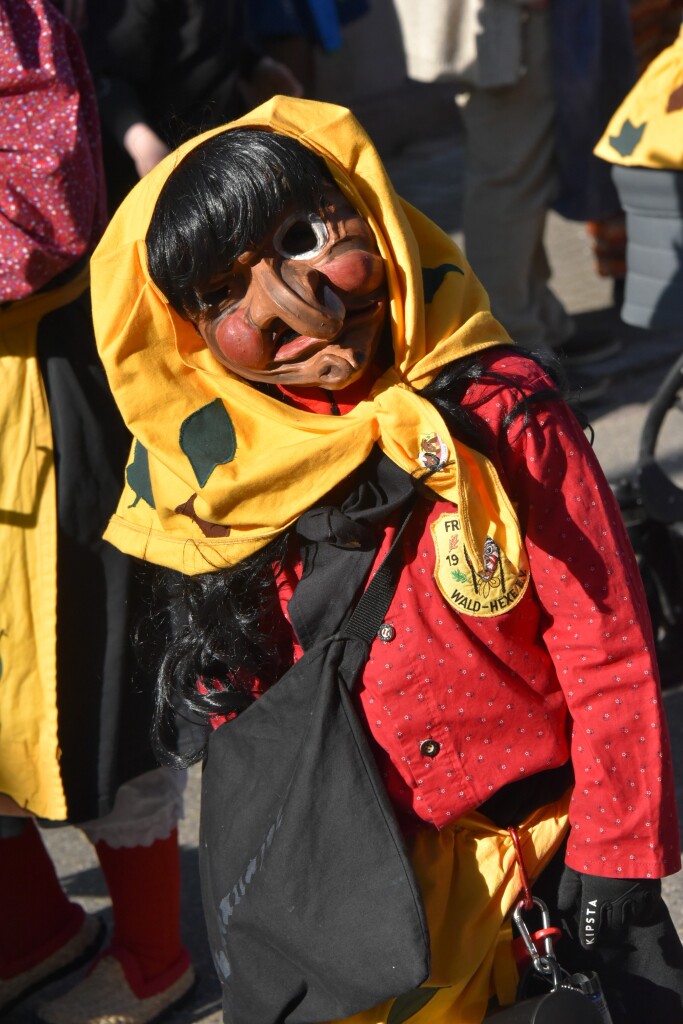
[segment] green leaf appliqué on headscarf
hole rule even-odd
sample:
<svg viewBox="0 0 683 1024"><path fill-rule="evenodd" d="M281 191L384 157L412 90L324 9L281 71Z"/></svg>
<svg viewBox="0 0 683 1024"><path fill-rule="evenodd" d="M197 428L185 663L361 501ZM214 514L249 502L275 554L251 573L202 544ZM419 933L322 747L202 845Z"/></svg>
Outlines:
<svg viewBox="0 0 683 1024"><path fill-rule="evenodd" d="M216 467L230 462L234 457L236 449L236 440L233 424L225 407L220 399L216 399L187 417L181 425L179 440L180 447L189 460L200 488L204 486Z"/></svg>
<svg viewBox="0 0 683 1024"><path fill-rule="evenodd" d="M155 508L155 502L150 477L148 452L140 442L135 441L133 462L126 469L126 480L136 496L130 507L135 507L140 499L144 499L151 508Z"/></svg>
<svg viewBox="0 0 683 1024"><path fill-rule="evenodd" d="M463 269L454 264L448 263L439 265L435 268L422 268L422 272L424 296L425 303L430 303L443 281L446 275L450 272L457 272L464 276Z"/></svg>

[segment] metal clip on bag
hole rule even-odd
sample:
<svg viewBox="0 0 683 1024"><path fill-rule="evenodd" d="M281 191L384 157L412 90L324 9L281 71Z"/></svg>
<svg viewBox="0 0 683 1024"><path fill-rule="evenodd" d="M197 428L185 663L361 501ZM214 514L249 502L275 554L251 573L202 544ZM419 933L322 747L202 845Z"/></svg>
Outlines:
<svg viewBox="0 0 683 1024"><path fill-rule="evenodd" d="M223 1011L226 1024L306 1024L346 1017L418 986L429 974L429 939L420 895L396 820L350 695L391 601L400 569L400 541L409 518L408 512L390 550L342 632L313 646L272 688L234 720L219 727L210 738L203 778L199 858L204 908L213 956L223 988Z"/></svg>
<svg viewBox="0 0 683 1024"><path fill-rule="evenodd" d="M523 898L517 905L512 915L518 931L525 944L531 960L531 976L539 977L553 986L550 992L522 1000L510 1007L496 1011L484 1020L493 1024L612 1024L612 1019L603 995L598 976L594 973L569 975L560 965L555 957L551 932L556 930L549 927L550 917L546 904L537 897L532 897L533 902L542 912L543 929L535 935L543 936L544 954L539 953L523 918L523 910L532 909ZM520 989L525 990L525 979L520 983Z"/></svg>

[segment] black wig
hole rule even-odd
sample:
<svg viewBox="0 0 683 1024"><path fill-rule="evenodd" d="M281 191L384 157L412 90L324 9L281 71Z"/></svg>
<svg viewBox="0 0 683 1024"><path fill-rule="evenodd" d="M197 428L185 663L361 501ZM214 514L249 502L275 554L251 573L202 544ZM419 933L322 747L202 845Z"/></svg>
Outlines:
<svg viewBox="0 0 683 1024"><path fill-rule="evenodd" d="M322 209L324 189L332 183L332 178L323 160L295 139L260 129L237 128L225 131L203 142L187 155L166 181L157 200L146 237L149 274L174 308L188 319L195 319L206 307L199 296L214 278L228 270L239 255L260 243L276 218L292 203L305 204L316 210Z"/></svg>

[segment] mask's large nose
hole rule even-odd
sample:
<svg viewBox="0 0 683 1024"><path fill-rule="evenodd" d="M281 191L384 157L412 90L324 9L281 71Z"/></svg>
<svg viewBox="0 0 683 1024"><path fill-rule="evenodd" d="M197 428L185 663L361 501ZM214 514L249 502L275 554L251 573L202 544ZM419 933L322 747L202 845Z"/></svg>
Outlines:
<svg viewBox="0 0 683 1024"><path fill-rule="evenodd" d="M342 328L346 311L343 302L321 279L320 273L306 263L291 260L285 261L276 268L270 260L262 260L251 268L251 276L248 315L254 325L264 331L278 318L302 335L325 339L333 339Z"/></svg>

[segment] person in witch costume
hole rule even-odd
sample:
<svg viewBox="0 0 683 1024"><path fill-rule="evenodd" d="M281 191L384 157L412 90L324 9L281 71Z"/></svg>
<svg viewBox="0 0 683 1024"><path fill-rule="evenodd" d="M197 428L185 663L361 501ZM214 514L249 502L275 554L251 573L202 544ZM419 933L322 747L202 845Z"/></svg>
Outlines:
<svg viewBox="0 0 683 1024"><path fill-rule="evenodd" d="M138 660L131 638L138 610L148 606L145 569L104 542L100 535L118 499L118 484L130 443L98 359L90 316L89 258L107 222L95 89L75 29L48 0L26 0L0 7L0 523L0 1017L9 1016L32 995L40 997L31 1019L58 1024L87 1024L116 1019L143 1024L176 1005L194 986L195 972L181 935L179 821L182 812L183 774L157 767L150 743L152 673ZM91 843L111 898L113 922L109 935L99 914L87 913L63 882L43 840L46 828L76 825ZM46 991L55 980L73 974L75 983L55 999ZM87 978L75 973L98 956Z"/></svg>
<svg viewBox="0 0 683 1024"><path fill-rule="evenodd" d="M401 544L401 576L353 698L410 855L429 926L432 971L417 997L397 976L395 996L345 1018L357 1024L475 1022L514 1000L517 981L510 916L520 893L521 868L509 826L517 826L525 870L567 932L560 957L568 970L599 970L615 1024L640 1020L646 1012L683 1022L683 952L660 893L660 878L681 866L672 767L645 599L617 506L577 419L561 399L553 373L518 348L491 314L485 293L453 240L396 195L369 139L349 112L336 106L278 97L239 120L189 141L140 182L119 209L92 259L93 305L98 344L117 403L135 439L120 505L105 534L120 549L164 568L176 603L177 634L164 654L158 682L158 742L170 761L199 760L205 749L174 755L165 712L179 702L222 732L321 639L338 631L395 537L408 491L419 494ZM299 1020L291 1005L276 1019Z"/></svg>

